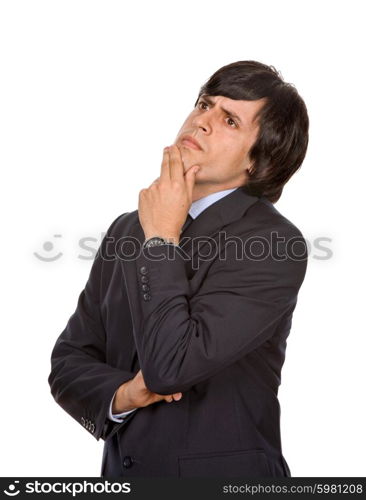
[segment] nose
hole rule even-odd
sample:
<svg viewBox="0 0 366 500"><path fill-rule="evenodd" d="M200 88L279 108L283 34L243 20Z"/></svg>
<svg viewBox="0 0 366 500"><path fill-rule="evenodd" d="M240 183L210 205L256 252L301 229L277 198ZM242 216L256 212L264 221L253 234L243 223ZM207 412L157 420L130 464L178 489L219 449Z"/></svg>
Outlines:
<svg viewBox="0 0 366 500"><path fill-rule="evenodd" d="M206 134L211 132L212 128L212 121L211 116L212 110L208 110L203 113L201 113L195 116L192 121L192 125L198 129L198 128L202 130L202 132L206 133Z"/></svg>

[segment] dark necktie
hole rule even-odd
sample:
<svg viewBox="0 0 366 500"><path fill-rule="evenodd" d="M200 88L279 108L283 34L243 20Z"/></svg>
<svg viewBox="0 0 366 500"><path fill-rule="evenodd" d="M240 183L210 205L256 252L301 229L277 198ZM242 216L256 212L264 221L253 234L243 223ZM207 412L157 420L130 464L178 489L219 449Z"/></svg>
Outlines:
<svg viewBox="0 0 366 500"><path fill-rule="evenodd" d="M193 220L193 219L188 212L187 217L187 218L185 222L182 227L181 232L182 233L184 232Z"/></svg>

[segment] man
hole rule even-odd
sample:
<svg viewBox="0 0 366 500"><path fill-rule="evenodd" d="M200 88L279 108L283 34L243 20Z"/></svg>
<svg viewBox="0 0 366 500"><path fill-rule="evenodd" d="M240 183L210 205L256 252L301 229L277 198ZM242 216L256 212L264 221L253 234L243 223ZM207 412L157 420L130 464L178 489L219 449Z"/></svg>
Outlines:
<svg viewBox="0 0 366 500"><path fill-rule="evenodd" d="M309 124L305 104L293 86L286 83L274 68L254 61L240 61L220 68L201 88L194 108L179 131L174 144L164 150L159 178L139 193L138 210L120 215L110 226L95 259L85 288L80 294L77 307L57 341L52 353L52 367L49 379L52 394L58 404L98 440L105 440L101 476L225 477L290 476L290 470L282 454L280 432L280 408L277 396L287 339L299 290L305 275L307 260L306 244L299 229L273 207L285 184L302 163L307 149Z"/></svg>

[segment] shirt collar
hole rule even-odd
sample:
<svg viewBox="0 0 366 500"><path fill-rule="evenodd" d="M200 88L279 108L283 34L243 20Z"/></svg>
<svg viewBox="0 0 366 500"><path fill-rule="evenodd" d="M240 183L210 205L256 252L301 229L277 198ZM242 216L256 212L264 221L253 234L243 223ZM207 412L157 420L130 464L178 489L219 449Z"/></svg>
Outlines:
<svg viewBox="0 0 366 500"><path fill-rule="evenodd" d="M202 212L212 204L220 199L225 196L239 188L238 187L230 189L223 190L213 193L212 193L193 202L188 212L194 220Z"/></svg>

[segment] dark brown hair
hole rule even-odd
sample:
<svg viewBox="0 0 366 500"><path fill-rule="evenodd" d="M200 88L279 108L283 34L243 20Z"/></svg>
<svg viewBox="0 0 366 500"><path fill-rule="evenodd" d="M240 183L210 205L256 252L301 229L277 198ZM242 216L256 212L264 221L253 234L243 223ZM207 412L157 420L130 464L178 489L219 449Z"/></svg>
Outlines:
<svg viewBox="0 0 366 500"><path fill-rule="evenodd" d="M249 157L252 163L252 168L246 185L250 192L258 196L264 196L274 203L280 198L284 185L300 167L304 159L308 144L309 121L306 106L293 84L285 82L279 72L272 66L268 66L256 61L239 61L227 65L216 71L200 89L195 106L202 94L214 96L222 96L238 100L257 100L265 97L264 103L255 118L259 124L259 130L257 138L249 152Z"/></svg>

